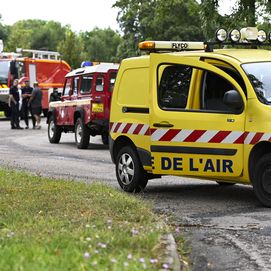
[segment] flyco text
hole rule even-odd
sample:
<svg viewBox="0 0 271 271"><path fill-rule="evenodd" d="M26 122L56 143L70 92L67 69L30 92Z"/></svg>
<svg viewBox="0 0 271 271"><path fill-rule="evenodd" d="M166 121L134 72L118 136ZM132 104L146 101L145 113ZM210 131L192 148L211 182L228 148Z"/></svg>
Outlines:
<svg viewBox="0 0 271 271"><path fill-rule="evenodd" d="M186 49L188 46L188 44L186 43L172 43L172 48L175 49Z"/></svg>
<svg viewBox="0 0 271 271"><path fill-rule="evenodd" d="M194 172L214 172L233 173L233 161L228 159L215 159L189 158L188 161L188 167L189 171ZM170 170L183 171L184 169L183 158L177 157L179 158L161 157L161 169L164 170ZM153 157L152 160L154 159Z"/></svg>

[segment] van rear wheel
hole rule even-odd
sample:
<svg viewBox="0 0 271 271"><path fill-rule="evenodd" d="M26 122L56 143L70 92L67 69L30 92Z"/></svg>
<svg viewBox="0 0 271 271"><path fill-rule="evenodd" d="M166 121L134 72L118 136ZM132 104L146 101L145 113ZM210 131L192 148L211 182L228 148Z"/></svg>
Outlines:
<svg viewBox="0 0 271 271"><path fill-rule="evenodd" d="M78 149L85 149L88 147L90 138L90 135L88 127L84 124L81 118L78 118L75 125L75 139L76 145Z"/></svg>
<svg viewBox="0 0 271 271"><path fill-rule="evenodd" d="M258 199L263 205L267 207L271 207L271 154L266 154L259 159L255 167L254 171L253 180L252 180L254 191Z"/></svg>
<svg viewBox="0 0 271 271"><path fill-rule="evenodd" d="M147 184L148 180L147 172L143 168L138 155L134 147L132 146L124 146L120 151L117 156L116 163L116 173L119 184L124 191L129 192L139 192L145 188Z"/></svg>

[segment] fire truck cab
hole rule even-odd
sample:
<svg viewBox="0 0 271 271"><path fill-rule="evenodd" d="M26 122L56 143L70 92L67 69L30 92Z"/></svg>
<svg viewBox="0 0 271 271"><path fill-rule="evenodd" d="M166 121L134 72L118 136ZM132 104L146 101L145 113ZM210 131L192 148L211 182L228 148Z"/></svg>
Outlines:
<svg viewBox="0 0 271 271"><path fill-rule="evenodd" d="M109 118L111 98L112 93L119 65L106 63L95 65L91 62L84 63L82 67L67 74L65 84L60 101L51 102L49 105L49 109L47 117L48 129L48 136L50 143L59 143L62 133L73 132L75 133L75 141L78 149L86 149L89 144L90 135L92 136L101 135L103 143L107 145L108 143L109 127Z"/></svg>
<svg viewBox="0 0 271 271"><path fill-rule="evenodd" d="M3 52L0 45L0 111L4 111L6 117L10 116L11 111L8 105L9 97L9 89L13 84L13 79L19 79L19 84L23 86L26 79L30 81L30 86L33 86L34 81L38 81L40 87L43 92L43 97L42 106L44 115L48 114L47 113L50 101L56 100L60 97L64 84L64 77L71 69L68 64L60 59L60 54L57 52L44 51L40 50L22 49L18 48L16 53L11 53ZM22 52L32 53L32 57L22 57Z"/></svg>

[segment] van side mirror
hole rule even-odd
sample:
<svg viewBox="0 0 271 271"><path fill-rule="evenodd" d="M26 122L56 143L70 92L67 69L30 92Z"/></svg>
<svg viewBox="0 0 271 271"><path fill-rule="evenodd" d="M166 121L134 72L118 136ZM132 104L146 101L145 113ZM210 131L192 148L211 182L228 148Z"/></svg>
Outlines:
<svg viewBox="0 0 271 271"><path fill-rule="evenodd" d="M243 101L241 96L238 91L234 90L229 90L224 94L223 101L227 106L236 110L240 110L243 106Z"/></svg>

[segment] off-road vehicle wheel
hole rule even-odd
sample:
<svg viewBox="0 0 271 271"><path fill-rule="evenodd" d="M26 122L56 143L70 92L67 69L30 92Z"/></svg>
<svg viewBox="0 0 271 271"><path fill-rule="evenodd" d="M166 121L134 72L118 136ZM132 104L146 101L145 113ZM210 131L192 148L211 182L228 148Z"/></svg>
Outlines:
<svg viewBox="0 0 271 271"><path fill-rule="evenodd" d="M88 127L84 124L81 118L78 118L75 125L75 139L76 145L78 149L85 149L88 147L90 138L90 135Z"/></svg>
<svg viewBox="0 0 271 271"><path fill-rule="evenodd" d="M48 126L48 136L50 143L59 143L61 136L61 127L56 124L54 120L54 118L52 115L49 119Z"/></svg>

